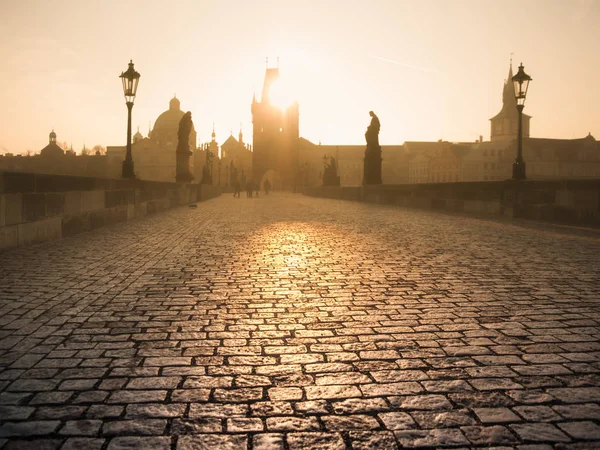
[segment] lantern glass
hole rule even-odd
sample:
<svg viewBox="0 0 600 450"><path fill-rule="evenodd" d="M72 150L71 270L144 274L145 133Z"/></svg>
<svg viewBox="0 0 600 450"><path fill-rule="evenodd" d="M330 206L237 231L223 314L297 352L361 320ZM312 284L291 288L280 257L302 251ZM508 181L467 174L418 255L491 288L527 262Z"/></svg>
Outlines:
<svg viewBox="0 0 600 450"><path fill-rule="evenodd" d="M522 64L519 67L518 73L514 76L512 78L514 89L515 96L518 105L524 105L527 93L529 82L531 81L531 77L524 72L524 68Z"/></svg>
<svg viewBox="0 0 600 450"><path fill-rule="evenodd" d="M128 103L133 103L137 92L137 88L139 83L140 74L134 69L134 65L132 61L130 61L127 71L122 73L119 77L122 79L124 95Z"/></svg>

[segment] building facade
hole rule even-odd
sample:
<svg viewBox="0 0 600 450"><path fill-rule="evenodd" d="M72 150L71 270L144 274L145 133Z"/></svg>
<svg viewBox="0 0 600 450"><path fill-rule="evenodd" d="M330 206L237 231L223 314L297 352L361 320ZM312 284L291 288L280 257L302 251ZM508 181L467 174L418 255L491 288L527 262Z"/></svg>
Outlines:
<svg viewBox="0 0 600 450"><path fill-rule="evenodd" d="M252 176L252 145L244 143L242 130L240 130L237 140L232 133L221 146L221 163L223 174L222 187L230 187L235 183L236 179L241 182L246 179Z"/></svg>
<svg viewBox="0 0 600 450"><path fill-rule="evenodd" d="M176 151L178 143L178 136L179 124L185 113L180 109L180 100L175 97L169 101L169 109L159 115L147 137L143 137L139 130L132 139L132 155L136 177L143 180L175 182L176 170ZM112 166L125 159L126 146L107 146L107 155ZM195 151L197 138L195 129L192 125L188 143L190 151ZM192 157L190 161L190 170L192 174L196 174L194 166L196 158ZM119 166L109 177L121 177L121 170Z"/></svg>

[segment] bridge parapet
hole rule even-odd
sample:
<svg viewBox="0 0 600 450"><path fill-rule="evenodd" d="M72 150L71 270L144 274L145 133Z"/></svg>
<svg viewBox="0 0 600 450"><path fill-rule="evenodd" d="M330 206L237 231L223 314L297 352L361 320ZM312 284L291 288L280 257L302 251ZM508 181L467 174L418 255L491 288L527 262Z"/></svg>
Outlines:
<svg viewBox="0 0 600 450"><path fill-rule="evenodd" d="M209 199L220 194L218 187L195 184L158 182L139 180L113 179L10 172L0 172L0 251L33 243L41 242L75 234L118 222L131 220L171 208Z"/></svg>
<svg viewBox="0 0 600 450"><path fill-rule="evenodd" d="M600 178L587 180L553 180L541 181L535 180L515 181L511 180L488 182L441 183L421 184L387 185L356 187L319 187L306 189L305 194L314 196L420 208L530 219L551 222L595 226L600 226Z"/></svg>

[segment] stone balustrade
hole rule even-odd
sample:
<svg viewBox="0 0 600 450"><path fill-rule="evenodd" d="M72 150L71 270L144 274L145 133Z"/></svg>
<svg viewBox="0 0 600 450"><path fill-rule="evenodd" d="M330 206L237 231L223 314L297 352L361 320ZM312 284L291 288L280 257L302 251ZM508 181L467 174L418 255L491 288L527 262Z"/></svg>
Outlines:
<svg viewBox="0 0 600 450"><path fill-rule="evenodd" d="M0 251L7 249L59 238L90 230L107 225L141 217L171 208L209 199L219 195L220 191L217 187L204 185L119 179L114 179L6 172L0 172Z"/></svg>
<svg viewBox="0 0 600 450"><path fill-rule="evenodd" d="M511 180L488 182L437 183L422 184L388 185L357 187L318 187L305 189L305 194L313 196L412 207L528 219L559 223L593 226L600 226L600 179L589 180L515 181Z"/></svg>

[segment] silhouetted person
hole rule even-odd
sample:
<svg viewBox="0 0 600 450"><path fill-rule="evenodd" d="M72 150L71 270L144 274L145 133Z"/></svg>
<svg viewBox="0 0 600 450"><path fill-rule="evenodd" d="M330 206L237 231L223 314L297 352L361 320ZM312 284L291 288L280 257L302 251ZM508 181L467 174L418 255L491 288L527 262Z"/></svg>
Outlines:
<svg viewBox="0 0 600 450"><path fill-rule="evenodd" d="M271 187L271 185L269 179L267 178L264 183L264 187L265 193L267 196Z"/></svg>
<svg viewBox="0 0 600 450"><path fill-rule="evenodd" d="M251 180L248 180L246 184L246 188L247 196L248 198L252 198L253 189L252 182Z"/></svg>
<svg viewBox="0 0 600 450"><path fill-rule="evenodd" d="M239 198L240 197L241 189L241 185L239 181L239 180L236 179L234 185L234 198L237 197Z"/></svg>

